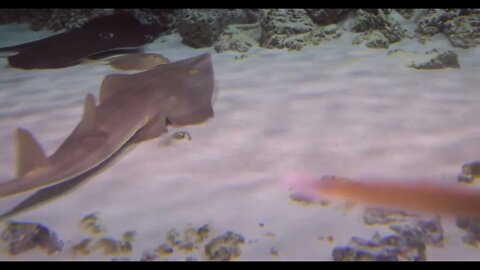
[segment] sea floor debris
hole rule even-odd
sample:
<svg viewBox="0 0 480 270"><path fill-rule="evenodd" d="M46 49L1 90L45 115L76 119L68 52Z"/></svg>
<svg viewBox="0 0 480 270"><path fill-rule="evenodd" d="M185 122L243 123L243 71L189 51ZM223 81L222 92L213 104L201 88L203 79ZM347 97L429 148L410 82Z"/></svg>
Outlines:
<svg viewBox="0 0 480 270"><path fill-rule="evenodd" d="M365 224L371 226L375 225L388 226L392 233L381 237L377 232L370 241L357 237L352 237L348 245L346 246L335 247L332 253L333 259L342 261L346 260L403 261L422 261L427 260L426 251L428 245L438 247L443 247L444 234L439 217L427 218L423 216L405 211L381 208L366 208L363 216Z"/></svg>
<svg viewBox="0 0 480 270"><path fill-rule="evenodd" d="M462 238L463 243L470 246L476 247L480 247L480 219L465 218L461 217L457 217L456 220L456 225L466 233Z"/></svg>
<svg viewBox="0 0 480 270"><path fill-rule="evenodd" d="M241 255L241 251L239 245L245 243L245 239L242 235L235 233L229 231L222 235L216 237L209 242L205 247L205 255L208 260L221 261L228 261L235 258L239 257Z"/></svg>
<svg viewBox="0 0 480 270"><path fill-rule="evenodd" d="M199 227L188 225L182 230L172 228L166 233L164 242L153 250L147 250L143 252L141 260L179 260L178 255L188 255L185 258L186 261L208 260L231 260L237 258L241 255L240 244L245 243L245 238L240 234L229 231L223 234L211 238L212 229L210 224L205 224ZM203 252L203 258L197 257L202 255L198 252ZM204 243L209 239L208 243Z"/></svg>
<svg viewBox="0 0 480 270"><path fill-rule="evenodd" d="M382 236L375 234L370 241L356 237L352 237L348 246L335 247L332 252L332 256L335 261L426 261L426 247L424 242L409 242L407 239L395 234Z"/></svg>
<svg viewBox="0 0 480 270"><path fill-rule="evenodd" d="M50 255L56 252L62 251L63 247L63 241L58 239L56 233L47 228L46 226L38 223L22 222L9 222L6 227L1 236L2 241L8 243L8 251L10 255L16 255L38 247L39 248L45 250L46 253Z"/></svg>
<svg viewBox="0 0 480 270"><path fill-rule="evenodd" d="M198 228L194 228L189 226L181 233L174 229L169 230L166 236L167 244L171 247L177 250L188 252L198 249L205 239L209 236L211 230L210 225L206 224Z"/></svg>
<svg viewBox="0 0 480 270"><path fill-rule="evenodd" d="M439 54L428 61L421 63L415 63L409 66L410 67L417 69L424 69L428 70L433 69L439 69L450 68L459 69L460 65L458 59L458 55L453 51L450 50Z"/></svg>
<svg viewBox="0 0 480 270"><path fill-rule="evenodd" d="M431 246L441 247L443 246L444 234L441 222L440 216L436 215L423 216L418 214L404 211L384 208L379 208L369 207L371 208L366 208L363 216L366 225L388 225L390 229L403 238L407 238L410 242L419 241Z"/></svg>
<svg viewBox="0 0 480 270"><path fill-rule="evenodd" d="M85 232L88 236L80 241L79 243L72 246L71 251L74 256L79 255L88 255L98 250L101 250L105 256L112 256L127 255L132 252L133 248L132 242L134 241L136 232L131 230L125 232L120 240L111 237L103 236L107 233L106 227L101 224L97 212L86 216L80 221L79 225L83 232Z"/></svg>
<svg viewBox="0 0 480 270"><path fill-rule="evenodd" d="M475 179L480 177L480 161L475 161L473 162L467 163L462 166L462 171L459 175L458 178L458 182L472 183Z"/></svg>

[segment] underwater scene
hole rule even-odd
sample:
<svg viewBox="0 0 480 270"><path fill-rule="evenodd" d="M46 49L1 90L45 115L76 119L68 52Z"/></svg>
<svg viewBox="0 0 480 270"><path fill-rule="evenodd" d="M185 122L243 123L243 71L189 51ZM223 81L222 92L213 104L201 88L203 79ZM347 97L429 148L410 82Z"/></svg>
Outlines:
<svg viewBox="0 0 480 270"><path fill-rule="evenodd" d="M407 261L480 260L480 71L480 9L1 9L0 14L0 234L0 260L207 261L364 261Z"/></svg>

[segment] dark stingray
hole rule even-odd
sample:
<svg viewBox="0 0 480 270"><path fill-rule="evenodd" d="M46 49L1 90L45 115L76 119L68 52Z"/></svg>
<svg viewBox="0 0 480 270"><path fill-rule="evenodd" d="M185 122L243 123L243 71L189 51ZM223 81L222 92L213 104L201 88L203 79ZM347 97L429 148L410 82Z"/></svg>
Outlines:
<svg viewBox="0 0 480 270"><path fill-rule="evenodd" d="M144 45L154 40L157 34L153 27L141 24L132 14L122 12L107 16L96 18L88 22L80 28L67 32L54 35L40 40L9 47L0 48L0 52L5 51L19 52L18 54L8 57L9 66L25 69L36 69L61 68L79 64L82 59L92 57L99 55L105 56L128 50L134 50L139 49Z"/></svg>

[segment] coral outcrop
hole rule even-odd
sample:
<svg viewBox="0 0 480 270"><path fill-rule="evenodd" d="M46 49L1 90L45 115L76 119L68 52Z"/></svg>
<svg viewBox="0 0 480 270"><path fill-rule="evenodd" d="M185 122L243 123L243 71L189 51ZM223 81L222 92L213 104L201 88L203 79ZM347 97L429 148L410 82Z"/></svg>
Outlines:
<svg viewBox="0 0 480 270"><path fill-rule="evenodd" d="M261 46L267 48L287 48L291 50L300 50L307 42L309 34L314 29L314 24L312 20L304 9L272 9L268 10L263 10L260 21L262 31L260 41Z"/></svg>
<svg viewBox="0 0 480 270"><path fill-rule="evenodd" d="M365 40L367 47L376 48L387 48L392 43L398 42L403 38L407 36L407 31L403 28L399 22L394 20L390 15L390 10L384 10L380 9L376 10L365 10L361 9L356 11L355 12L355 18L351 26L351 30L362 34L356 38L354 44L358 44Z"/></svg>
<svg viewBox="0 0 480 270"><path fill-rule="evenodd" d="M347 24L348 30L358 34L352 44L363 44L370 48L386 48L402 39L416 37L419 42L424 43L430 40L434 35L442 34L449 40L453 47L468 48L477 46L480 42L480 9L423 9L419 10L409 9L1 9L0 14L0 24L17 23L30 23L32 30L66 31L78 28L93 18L118 12L130 12L144 24L153 25L157 33L171 34L176 32L180 34L183 43L194 48L200 48L213 46L217 52L234 51L245 53L253 46L276 49L300 50L307 46L315 46L323 41L341 37ZM404 19L416 24L415 33L410 33L402 25ZM333 28L335 33L331 33Z"/></svg>
<svg viewBox="0 0 480 270"><path fill-rule="evenodd" d="M229 9L185 9L180 12L177 30L182 38L182 42L192 47L197 48L212 46L229 24L239 24L254 23L257 19L254 11L239 9L227 10Z"/></svg>

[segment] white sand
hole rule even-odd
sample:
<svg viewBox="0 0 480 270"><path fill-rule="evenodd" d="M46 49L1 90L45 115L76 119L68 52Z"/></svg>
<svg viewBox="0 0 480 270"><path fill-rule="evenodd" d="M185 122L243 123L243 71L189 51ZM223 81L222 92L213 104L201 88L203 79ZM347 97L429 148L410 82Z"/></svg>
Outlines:
<svg viewBox="0 0 480 270"><path fill-rule="evenodd" d="M69 195L43 206L17 216L13 220L40 222L55 231L61 239L67 241L63 252L49 256L35 250L15 257L0 255L0 259L10 260L41 259L56 260L111 259L100 254L72 257L69 248L83 238L78 225L79 220L87 214L98 211L109 236L119 239L123 232L134 229L137 233L133 253L125 257L138 261L143 251L155 248L164 241L165 232L173 228L181 231L188 223L198 227L209 222L217 235L229 230L242 234L250 242L243 245L240 260L331 260L331 250L337 246L346 245L352 236L368 238L376 232L386 233L390 231L384 226L366 227L361 217L363 208L359 206L347 211L339 204L328 207L302 205L289 200L289 191L277 183L278 179L288 172L304 172L319 176L330 174L355 178L382 177L393 179L429 178L433 181L455 183L462 164L480 159L480 75L480 50L476 48L465 50L456 48L462 68L425 71L410 69L396 57L386 57L387 50L377 50L351 45L353 35L345 34L342 38L297 52L278 50L252 49L245 60L234 60L235 53L213 54L214 69L221 88L215 106L215 117L205 124L177 129L190 132L193 141L177 141L166 147L159 146L159 139L142 143L120 159L112 166ZM49 155L60 145L81 118L84 96L89 92L97 94L100 83L105 75L118 72L108 66L87 64L63 69L28 71L5 67L6 59L0 57L0 179L8 182L14 175L15 162L13 132L18 126L31 130ZM444 249L428 247L428 260L479 260L480 256L477 249L464 245L460 238L464 233L455 227L452 219L444 219L443 224L446 239ZM187 58L213 49L192 49L182 45L178 35L172 35L150 44L147 51L160 53L172 60ZM0 46L12 45L49 35L49 31L32 34L25 26L0 26ZM452 49L443 38L439 37L424 46L410 39L390 46L422 53L431 49ZM22 198L2 199L0 210L4 211L14 206ZM334 235L333 244L317 237ZM188 254L172 254L171 259L184 259ZM278 250L279 256L270 256L269 251L272 246ZM275 233L275 238L264 237L267 232ZM169 134L178 130L171 128Z"/></svg>

